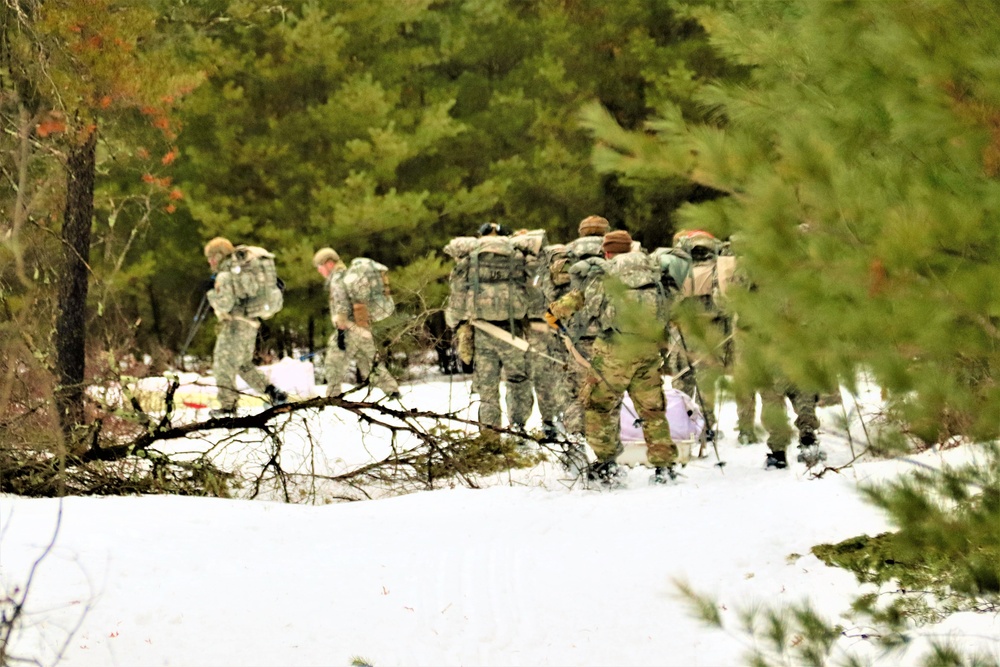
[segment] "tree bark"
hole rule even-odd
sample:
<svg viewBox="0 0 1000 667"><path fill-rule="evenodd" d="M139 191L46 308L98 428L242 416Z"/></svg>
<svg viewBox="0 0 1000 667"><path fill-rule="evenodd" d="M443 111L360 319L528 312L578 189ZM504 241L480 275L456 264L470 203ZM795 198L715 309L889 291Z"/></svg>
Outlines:
<svg viewBox="0 0 1000 667"><path fill-rule="evenodd" d="M96 130L93 130L82 144L73 147L68 155L66 201L61 237L64 261L59 288L56 327L56 368L59 380L56 401L62 429L70 437L74 426L84 423L84 390L86 323L86 310L95 174Z"/></svg>

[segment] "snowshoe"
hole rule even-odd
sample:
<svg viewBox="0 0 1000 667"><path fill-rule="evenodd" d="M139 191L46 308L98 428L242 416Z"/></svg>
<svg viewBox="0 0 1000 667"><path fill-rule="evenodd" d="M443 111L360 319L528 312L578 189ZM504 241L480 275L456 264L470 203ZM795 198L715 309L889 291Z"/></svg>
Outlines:
<svg viewBox="0 0 1000 667"><path fill-rule="evenodd" d="M787 460L785 451L773 451L768 453L765 463L765 469L783 469L787 468Z"/></svg>
<svg viewBox="0 0 1000 667"><path fill-rule="evenodd" d="M678 476L673 464L666 466L658 466L654 469L654 473L650 478L650 484L655 485L664 485L676 480Z"/></svg>
<svg viewBox="0 0 1000 667"><path fill-rule="evenodd" d="M818 444L800 444L798 451L797 461L803 463L808 467L812 467L827 459L827 454L820 448Z"/></svg>
<svg viewBox="0 0 1000 667"><path fill-rule="evenodd" d="M613 461L596 462L589 467L587 475L588 481L596 484L599 488L610 489L622 488L626 485L627 477L627 471L612 460Z"/></svg>

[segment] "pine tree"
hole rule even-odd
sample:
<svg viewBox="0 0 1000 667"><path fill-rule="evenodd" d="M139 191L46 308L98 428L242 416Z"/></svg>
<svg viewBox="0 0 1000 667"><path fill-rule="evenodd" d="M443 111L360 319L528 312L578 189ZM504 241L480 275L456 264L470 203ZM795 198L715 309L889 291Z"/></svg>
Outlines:
<svg viewBox="0 0 1000 667"><path fill-rule="evenodd" d="M712 43L730 59L751 69L748 85L708 84L698 95L704 106L718 110L715 124L692 124L674 104L645 126L652 134L627 133L601 108L589 108L588 124L600 141L593 157L600 170L686 179L729 195L708 204L686 207L678 216L682 224L734 235L734 247L757 290L733 298L741 319L760 334L767 360L803 387L822 388L836 375L850 384L860 369L869 369L889 394L909 432L928 442L940 441L955 432L982 439L997 436L1000 394L995 383L998 298L989 278L997 269L994 249L1000 229L989 212L996 197L1000 148L994 128L1000 84L989 61L1000 27L998 7L987 1L967 3L957 12L951 3L929 0L906 3L813 3L790 0L786 2L734 4L728 11L693 10L711 34Z"/></svg>

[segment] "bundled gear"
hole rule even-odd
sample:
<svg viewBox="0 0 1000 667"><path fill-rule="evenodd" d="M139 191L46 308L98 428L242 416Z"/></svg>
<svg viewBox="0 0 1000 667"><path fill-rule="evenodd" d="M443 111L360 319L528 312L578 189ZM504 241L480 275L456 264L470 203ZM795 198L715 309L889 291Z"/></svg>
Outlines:
<svg viewBox="0 0 1000 667"><path fill-rule="evenodd" d="M354 259L344 274L343 280L347 295L351 302L354 322L360 326L367 328L372 323L377 323L390 317L395 311L395 305L390 288L387 267L368 258L360 257Z"/></svg>
<svg viewBox="0 0 1000 667"><path fill-rule="evenodd" d="M233 310L248 318L269 319L282 309L284 284L277 276L273 254L260 247L239 245L235 248L221 267L225 267L232 276L230 284L237 301Z"/></svg>
<svg viewBox="0 0 1000 667"><path fill-rule="evenodd" d="M729 246L708 232L701 230L683 230L674 235L674 247L688 255L691 260L690 271L681 286L684 296L701 298L709 306L717 305L725 295L732 281L735 270L735 257L730 253Z"/></svg>
<svg viewBox="0 0 1000 667"><path fill-rule="evenodd" d="M660 247L649 254L659 265L662 277L661 282L669 294L673 294L681 292L685 284L692 275L693 263L691 256L681 248L671 247Z"/></svg>
<svg viewBox="0 0 1000 667"><path fill-rule="evenodd" d="M514 322L522 320L527 312L527 268L524 253L520 251L509 236L490 235L479 238L461 237L454 239L444 248L444 252L454 259L456 263L449 278L449 296L445 311L446 321L449 327L455 327L464 321L479 319L496 322Z"/></svg>

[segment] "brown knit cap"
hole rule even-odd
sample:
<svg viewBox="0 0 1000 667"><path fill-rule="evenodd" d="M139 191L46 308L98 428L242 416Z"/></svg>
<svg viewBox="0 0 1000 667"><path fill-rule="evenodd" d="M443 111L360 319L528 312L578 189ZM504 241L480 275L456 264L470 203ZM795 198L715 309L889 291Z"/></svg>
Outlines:
<svg viewBox="0 0 1000 667"><path fill-rule="evenodd" d="M614 254L621 254L630 252L632 248L632 239L627 230L615 230L604 235L603 239L602 248L604 252Z"/></svg>
<svg viewBox="0 0 1000 667"><path fill-rule="evenodd" d="M607 219L600 216L593 215L584 219L579 223L578 232L580 236L603 235L609 232L610 225Z"/></svg>
<svg viewBox="0 0 1000 667"><path fill-rule="evenodd" d="M207 259L213 256L226 257L234 251L234 246L229 240L223 237L215 237L206 244L204 248L204 254Z"/></svg>

